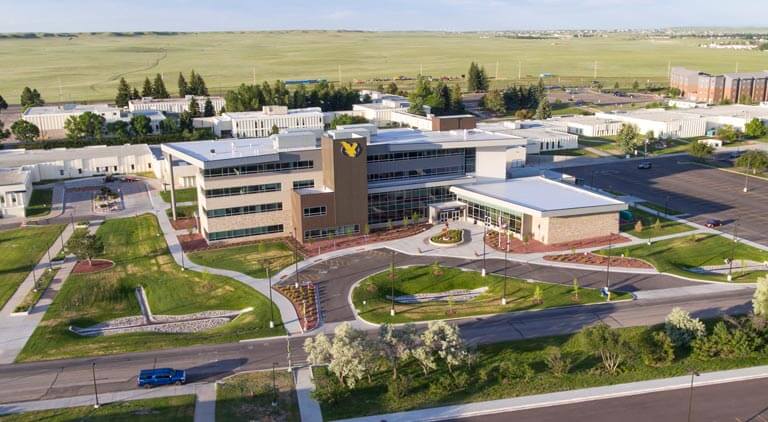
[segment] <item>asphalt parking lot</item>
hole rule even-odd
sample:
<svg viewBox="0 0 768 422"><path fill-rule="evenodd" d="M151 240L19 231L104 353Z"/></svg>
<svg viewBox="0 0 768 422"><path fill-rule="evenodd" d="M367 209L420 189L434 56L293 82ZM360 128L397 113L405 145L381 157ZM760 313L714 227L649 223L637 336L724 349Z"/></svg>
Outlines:
<svg viewBox="0 0 768 422"><path fill-rule="evenodd" d="M654 164L651 169L643 170L637 169L638 161L623 161L605 164L564 168L557 170L564 173L573 175L583 180L586 185L591 185L614 192L632 195L663 206L667 204L669 208L688 214L690 220L703 225L708 219L720 219L725 224L719 229L729 234L736 230L738 236L757 242L768 245L768 182L753 178L749 178L749 192L743 193L746 177L693 163L689 156L675 156L649 160Z"/></svg>

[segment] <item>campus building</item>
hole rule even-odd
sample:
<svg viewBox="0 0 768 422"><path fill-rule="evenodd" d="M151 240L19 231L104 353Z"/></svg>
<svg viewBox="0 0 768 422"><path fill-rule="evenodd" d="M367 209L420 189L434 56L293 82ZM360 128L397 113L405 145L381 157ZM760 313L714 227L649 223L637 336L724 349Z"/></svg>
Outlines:
<svg viewBox="0 0 768 422"><path fill-rule="evenodd" d="M498 133L502 133L517 137L526 140L528 154L540 154L538 153L578 148L578 135L567 132L561 127L556 125L552 125L549 120L540 121L536 120L530 120L528 121L508 121L501 123L479 124L477 128Z"/></svg>
<svg viewBox="0 0 768 422"><path fill-rule="evenodd" d="M32 184L30 170L23 168L12 168L8 169L0 169L0 217L24 217L26 207L29 203L32 191Z"/></svg>
<svg viewBox="0 0 768 422"><path fill-rule="evenodd" d="M142 115L150 119L151 133L160 133L160 122L166 119L163 113L153 110L138 110L134 112L126 112L121 109L105 104L82 105L74 104L67 104L58 106L51 106L31 107L22 114L22 119L34 124L40 131L41 138L54 137L62 137L65 133L65 122L71 117L76 117L88 112L96 114L105 119L105 125L120 120L129 122L133 116Z"/></svg>
<svg viewBox="0 0 768 422"><path fill-rule="evenodd" d="M706 131L707 125L706 120L695 114L659 109L644 109L633 111L623 111L601 112L596 113L595 117L624 123L634 125L641 134L645 134L652 133L654 138L686 138L702 136L706 135Z"/></svg>
<svg viewBox="0 0 768 422"><path fill-rule="evenodd" d="M728 73L720 75L713 75L699 71L687 69L682 67L672 67L670 74L670 87L679 89L682 97L695 102L705 102L711 104L716 104L725 101L733 103L759 103L768 100L768 71Z"/></svg>
<svg viewBox="0 0 768 422"><path fill-rule="evenodd" d="M196 127L211 128L216 137L253 138L267 137L273 133L274 127L279 130L288 129L314 129L323 130L325 125L324 114L320 107L289 109L285 106L264 106L261 111L239 112L228 112L216 117L194 119Z"/></svg>
<svg viewBox="0 0 768 422"><path fill-rule="evenodd" d="M426 221L437 223L449 220L464 220L506 230L519 237L529 235L548 243L580 237L591 238L619 231L617 212L627 205L574 187L537 177L518 182L507 179L511 168L525 165L528 143L525 138L481 129L454 129L427 131L408 128L378 130L375 124L346 125L320 134L313 131L286 132L261 138L163 144L161 148L169 164L181 159L195 167L200 223L203 235L210 242L234 242L290 236L304 242L401 224L407 221ZM465 116L442 117L439 128L469 126ZM512 183L501 199L488 189L499 184ZM585 225L562 234L554 233L572 222ZM544 195L551 199L524 199L530 195ZM507 221L501 223L494 213L503 213ZM558 207L560 196L566 200ZM510 225L513 219L521 224Z"/></svg>
<svg viewBox="0 0 768 422"><path fill-rule="evenodd" d="M128 106L129 111L133 112L147 110L153 110L161 112L175 113L179 114L188 110L193 97L197 103L202 113L206 101L210 100L213 106L214 112L218 114L226 104L225 98L218 96L198 96L188 95L182 98L177 98L157 99L150 97L143 97L143 98L129 101Z"/></svg>

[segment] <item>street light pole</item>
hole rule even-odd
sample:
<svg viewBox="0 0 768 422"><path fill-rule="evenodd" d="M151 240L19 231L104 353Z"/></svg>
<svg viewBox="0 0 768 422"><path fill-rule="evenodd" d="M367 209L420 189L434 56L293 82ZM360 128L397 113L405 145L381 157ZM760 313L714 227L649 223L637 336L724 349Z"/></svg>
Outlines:
<svg viewBox="0 0 768 422"><path fill-rule="evenodd" d="M692 418L693 394L694 381L694 377L700 375L700 373L694 370L691 370L691 379L689 391L689 404L687 422L691 422Z"/></svg>
<svg viewBox="0 0 768 422"><path fill-rule="evenodd" d="M610 272L611 256L612 240L612 236L613 234L611 233L609 238L608 253L607 261L606 280L606 291L607 301L610 301Z"/></svg>
<svg viewBox="0 0 768 422"><path fill-rule="evenodd" d="M733 263L735 253L735 249L737 241L737 234L738 220L735 220L734 223L733 237L732 242L732 246L729 261L729 272L727 277L727 281L732 281L732 277Z"/></svg>
<svg viewBox="0 0 768 422"><path fill-rule="evenodd" d="M483 256L482 267L481 276L484 277L486 276L486 241L487 225L487 221L484 220L483 227L484 228L483 233Z"/></svg>
<svg viewBox="0 0 768 422"><path fill-rule="evenodd" d="M270 305L270 328L274 328L274 314L273 316L274 311L273 307L274 305L273 301L272 296L271 277L267 260L265 260L264 265L266 272L268 280L268 286Z"/></svg>
<svg viewBox="0 0 768 422"><path fill-rule="evenodd" d="M394 249L391 253L390 279L391 281L391 304L390 315L393 316L395 315L395 309L394 298L395 300L394 291L395 269L395 253Z"/></svg>
<svg viewBox="0 0 768 422"><path fill-rule="evenodd" d="M98 409L100 407L98 395L96 379L95 372L95 365L96 365L95 361L93 362L92 363L92 374L94 391L95 401L94 408Z"/></svg>
<svg viewBox="0 0 768 422"><path fill-rule="evenodd" d="M296 228L294 228L294 240L296 244L295 243L293 254L294 252L294 257L293 257L295 264L295 287L298 288L299 286L299 276L298 255L297 251L298 247L298 243L296 231Z"/></svg>
<svg viewBox="0 0 768 422"><path fill-rule="evenodd" d="M750 168L750 163L747 163L747 168L745 174L745 184L743 190L744 193L747 193L748 191L749 172Z"/></svg>

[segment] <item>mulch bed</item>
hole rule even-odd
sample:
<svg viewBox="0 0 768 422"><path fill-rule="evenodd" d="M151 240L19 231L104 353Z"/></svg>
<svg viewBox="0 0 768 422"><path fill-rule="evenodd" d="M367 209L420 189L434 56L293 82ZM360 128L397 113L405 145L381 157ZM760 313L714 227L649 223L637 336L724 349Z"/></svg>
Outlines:
<svg viewBox="0 0 768 422"><path fill-rule="evenodd" d="M180 230L192 228L197 228L197 223L196 218L192 217L186 218L177 218L177 220L170 219L170 223L175 230Z"/></svg>
<svg viewBox="0 0 768 422"><path fill-rule="evenodd" d="M315 292L316 287L314 283L306 284L299 284L298 290L293 283L286 283L273 287L291 301L298 315L300 323L305 331L309 331L317 327L319 322ZM305 304L306 302L306 319L304 314Z"/></svg>
<svg viewBox="0 0 768 422"><path fill-rule="evenodd" d="M190 234L182 235L177 236L181 246L184 252L192 252L202 250L209 249L208 244L204 238L201 233Z"/></svg>
<svg viewBox="0 0 768 422"><path fill-rule="evenodd" d="M570 254L552 255L544 256L544 259L548 261L580 264L600 266L607 266L608 260L607 256L598 255L590 253L584 253L580 254ZM632 268L653 269L654 267L645 261L633 258L612 256L610 259L610 265L614 267Z"/></svg>
<svg viewBox="0 0 768 422"><path fill-rule="evenodd" d="M630 242L631 240L618 234L587 239L577 241L546 245L540 242L533 240L528 241L527 245L521 240L510 236L509 241L509 247L508 251L512 253L534 253L564 251L576 249L600 247L609 245L609 243L616 244ZM486 244L495 249L503 252L506 245L507 237L503 234L499 245L498 233L494 231L488 231L486 238Z"/></svg>
<svg viewBox="0 0 768 422"><path fill-rule="evenodd" d="M77 262L73 268L72 273L80 274L87 273L93 273L105 270L111 268L115 265L113 261L100 259L93 259L90 265L87 260L82 260Z"/></svg>
<svg viewBox="0 0 768 422"><path fill-rule="evenodd" d="M310 257L336 250L355 247L373 243L398 239L415 235L426 231L433 226L427 223L423 223L402 227L398 227L388 230L373 231L367 236L361 234L343 237L338 238L334 240L321 240L309 242L299 245L299 249L305 257ZM295 245L294 239L287 239L291 244Z"/></svg>

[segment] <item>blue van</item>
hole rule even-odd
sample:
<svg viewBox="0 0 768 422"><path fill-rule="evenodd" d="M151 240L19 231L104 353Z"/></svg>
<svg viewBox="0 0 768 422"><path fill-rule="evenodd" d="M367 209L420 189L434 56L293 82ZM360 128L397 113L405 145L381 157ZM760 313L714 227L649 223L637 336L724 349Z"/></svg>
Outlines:
<svg viewBox="0 0 768 422"><path fill-rule="evenodd" d="M137 380L138 387L150 388L156 386L176 384L179 385L185 384L186 380L186 374L184 370L176 370L169 368L157 368L159 369L141 370L139 373Z"/></svg>

